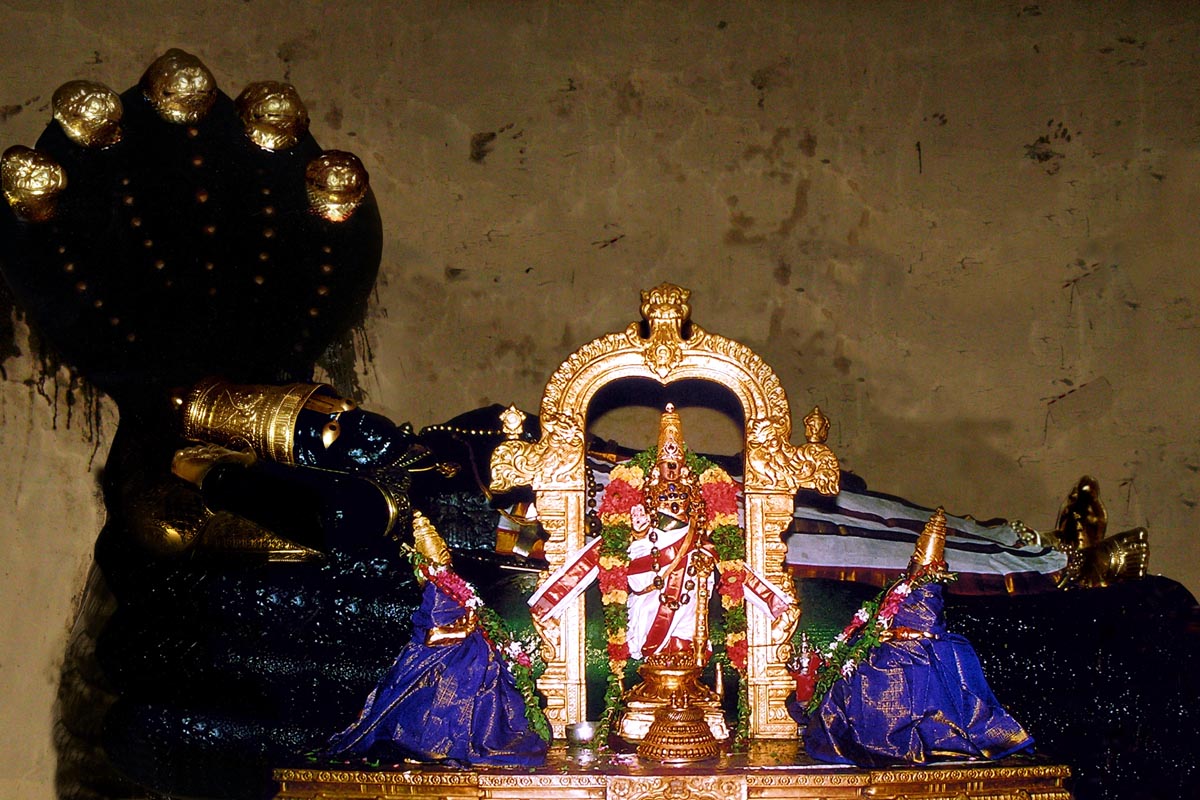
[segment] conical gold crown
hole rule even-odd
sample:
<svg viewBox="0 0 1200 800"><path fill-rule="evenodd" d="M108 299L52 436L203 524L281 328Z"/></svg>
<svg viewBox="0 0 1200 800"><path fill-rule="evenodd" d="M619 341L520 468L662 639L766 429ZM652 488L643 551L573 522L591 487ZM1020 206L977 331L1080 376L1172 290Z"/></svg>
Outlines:
<svg viewBox="0 0 1200 800"><path fill-rule="evenodd" d="M943 508L939 507L927 523L918 538L910 564L911 568L927 567L935 565L945 565L944 553L946 534L946 516Z"/></svg>
<svg viewBox="0 0 1200 800"><path fill-rule="evenodd" d="M673 404L668 403L660 419L660 427L657 448L657 462L661 470L664 466L677 469L682 464L684 457L684 443L681 418Z"/></svg>

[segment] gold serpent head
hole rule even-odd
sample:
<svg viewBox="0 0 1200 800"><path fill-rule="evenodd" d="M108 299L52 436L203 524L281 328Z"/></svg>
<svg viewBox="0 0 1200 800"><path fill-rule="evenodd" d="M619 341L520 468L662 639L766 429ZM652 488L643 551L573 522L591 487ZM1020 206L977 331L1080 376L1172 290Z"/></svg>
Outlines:
<svg viewBox="0 0 1200 800"><path fill-rule="evenodd" d="M309 114L295 87L290 84L272 81L263 81L248 84L235 101L238 114L248 137L257 145L265 150L276 151L290 149L309 131Z"/></svg>
<svg viewBox="0 0 1200 800"><path fill-rule="evenodd" d="M55 91L52 99L53 117L72 141L85 148L104 148L118 143L122 137L121 123L123 116L123 106L117 93L103 84L84 80L76 80L64 84Z"/></svg>
<svg viewBox="0 0 1200 800"><path fill-rule="evenodd" d="M307 167L305 178L310 206L317 214L332 222L342 222L350 217L366 196L369 182L368 173L358 158L350 152L329 150L312 160Z"/></svg>
<svg viewBox="0 0 1200 800"><path fill-rule="evenodd" d="M16 213L25 220L37 222L45 221L53 216L58 198L67 185L67 177L63 168L51 157L39 151L23 146L17 145L7 149L0 158L0 184L5 198Z"/></svg>
<svg viewBox="0 0 1200 800"><path fill-rule="evenodd" d="M211 109L217 99L217 88L215 79L210 71L197 57L178 49L172 48L151 64L143 76L141 84L145 96L162 119L175 124L193 125L201 121Z"/></svg>

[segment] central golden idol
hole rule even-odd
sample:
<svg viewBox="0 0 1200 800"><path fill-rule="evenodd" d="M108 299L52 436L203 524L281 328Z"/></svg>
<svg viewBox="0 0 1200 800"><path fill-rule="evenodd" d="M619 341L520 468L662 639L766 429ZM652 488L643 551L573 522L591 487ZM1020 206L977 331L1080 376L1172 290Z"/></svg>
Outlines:
<svg viewBox="0 0 1200 800"><path fill-rule="evenodd" d="M645 659L638 671L644 681L623 694L618 733L632 743L645 741L656 721L676 718L686 709L697 708L712 735L703 747L707 750L713 740L726 740L730 734L722 713L720 694L701 683L700 677L710 657L708 626L708 607L713 585L716 554L707 532L705 506L699 480L687 463L681 420L673 405L668 404L661 417L655 461L643 487L645 502L630 509L632 533L628 550L628 640L631 657Z"/></svg>

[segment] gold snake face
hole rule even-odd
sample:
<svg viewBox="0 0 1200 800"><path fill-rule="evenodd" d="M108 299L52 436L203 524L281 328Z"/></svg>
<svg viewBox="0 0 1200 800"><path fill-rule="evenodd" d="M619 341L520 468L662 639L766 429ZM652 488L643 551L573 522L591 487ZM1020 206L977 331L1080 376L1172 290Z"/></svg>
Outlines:
<svg viewBox="0 0 1200 800"><path fill-rule="evenodd" d="M52 98L53 117L72 141L81 146L89 148L101 148L113 145L120 141L123 107L119 96L105 85L89 81L79 80L65 83L56 90Z"/></svg>
<svg viewBox="0 0 1200 800"><path fill-rule="evenodd" d="M330 221L338 222L346 220L365 198L368 187L368 175L360 160L352 154L343 151L329 150L311 161L306 170L306 183L310 205L313 210Z"/></svg>
<svg viewBox="0 0 1200 800"><path fill-rule="evenodd" d="M291 148L307 133L309 126L308 112L295 88L290 84L271 81L250 83L236 99L236 107L247 136L258 146L271 151L285 150Z"/></svg>
<svg viewBox="0 0 1200 800"><path fill-rule="evenodd" d="M212 107L217 97L217 87L213 75L199 59L181 50L171 49L150 65L142 79L142 87L145 95L160 117L170 123L194 125L204 118Z"/></svg>
<svg viewBox="0 0 1200 800"><path fill-rule="evenodd" d="M27 220L42 221L52 216L58 196L67 185L67 174L57 162L45 154L30 148L18 145L6 150L0 160L0 183L5 197L16 213Z"/></svg>

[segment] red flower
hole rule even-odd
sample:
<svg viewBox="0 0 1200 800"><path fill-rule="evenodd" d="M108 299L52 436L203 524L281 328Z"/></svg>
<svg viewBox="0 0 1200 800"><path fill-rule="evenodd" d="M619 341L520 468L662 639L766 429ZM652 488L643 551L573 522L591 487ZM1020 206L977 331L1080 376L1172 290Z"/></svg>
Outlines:
<svg viewBox="0 0 1200 800"><path fill-rule="evenodd" d="M435 570L423 565L421 569L426 578L457 602L465 607L476 597L469 584L453 571L446 569Z"/></svg>
<svg viewBox="0 0 1200 800"><path fill-rule="evenodd" d="M748 644L746 639L742 638L727 644L726 652L732 665L740 672L744 672L747 666L748 648Z"/></svg>
<svg viewBox="0 0 1200 800"><path fill-rule="evenodd" d="M894 587L887 595L884 599L879 612L880 617L886 619L892 618L898 611L903 604L905 599L911 592L908 585L902 583Z"/></svg>
<svg viewBox="0 0 1200 800"><path fill-rule="evenodd" d="M629 484L622 480L612 480L605 489L598 513L602 516L616 514L625 514L636 504L643 502L642 493Z"/></svg>
<svg viewBox="0 0 1200 800"><path fill-rule="evenodd" d="M611 661L624 661L630 659L630 653L627 641L616 642L608 642L607 647L608 656Z"/></svg>
<svg viewBox="0 0 1200 800"><path fill-rule="evenodd" d="M599 586L602 594L606 594L612 591L624 591L628 590L627 574L627 567L623 566L615 566L609 569L601 568L599 572Z"/></svg>
<svg viewBox="0 0 1200 800"><path fill-rule="evenodd" d="M900 608L903 602L903 598L895 594L891 594L885 600L880 609L879 616L884 619L889 619L895 615Z"/></svg>
<svg viewBox="0 0 1200 800"><path fill-rule="evenodd" d="M738 569L728 569L721 573L718 588L719 593L732 599L739 600L743 598L744 594L744 586L745 574L744 570Z"/></svg>
<svg viewBox="0 0 1200 800"><path fill-rule="evenodd" d="M701 490L707 514L710 520L717 514L728 514L737 515L737 485L731 482L721 482L713 481L702 484Z"/></svg>

